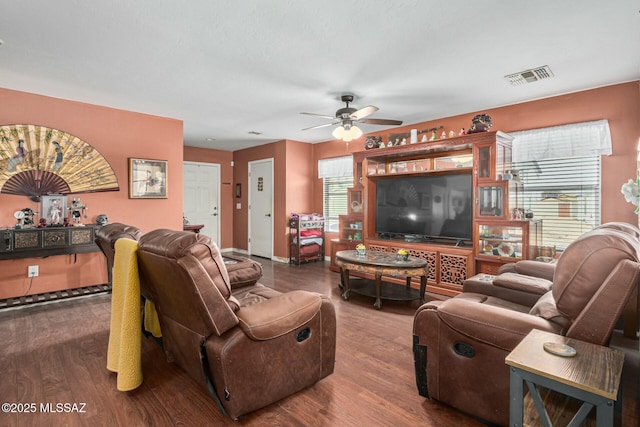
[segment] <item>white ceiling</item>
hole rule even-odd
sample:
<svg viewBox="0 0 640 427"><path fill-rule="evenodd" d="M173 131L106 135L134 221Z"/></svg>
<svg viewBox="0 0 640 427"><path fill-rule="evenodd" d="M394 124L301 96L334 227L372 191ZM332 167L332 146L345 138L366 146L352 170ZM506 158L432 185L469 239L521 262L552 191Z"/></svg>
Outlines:
<svg viewBox="0 0 640 427"><path fill-rule="evenodd" d="M184 145L235 150L284 139L314 143L330 140L332 127L303 131L300 129L325 123L329 120L299 113L307 112L331 115L344 105L339 100L341 93L355 93L354 108L375 105L381 109L369 117L401 120L409 124L623 82L640 80L640 0L549 0L521 1L487 0L390 0L188 0L0 0L0 87L184 120ZM503 76L548 64L556 77L521 86L511 86ZM362 125L365 134L385 127Z"/></svg>

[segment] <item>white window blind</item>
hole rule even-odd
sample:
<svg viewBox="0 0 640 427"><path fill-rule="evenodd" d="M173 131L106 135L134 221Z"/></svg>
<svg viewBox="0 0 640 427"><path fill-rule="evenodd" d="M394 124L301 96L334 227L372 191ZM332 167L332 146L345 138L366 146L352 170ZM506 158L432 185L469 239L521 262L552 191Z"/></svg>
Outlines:
<svg viewBox="0 0 640 427"><path fill-rule="evenodd" d="M601 154L611 154L611 141L607 121L598 121L509 133L514 136L513 147L513 169L517 171L523 187L523 191L519 198L524 209L532 211L535 219L541 219L543 232L542 241L543 246L554 246L561 250L582 234L601 224Z"/></svg>
<svg viewBox="0 0 640 427"><path fill-rule="evenodd" d="M323 213L325 221L325 231L337 232L339 227L339 215L348 213L347 189L353 186L353 161L352 156L345 156L343 157L319 160L318 165L318 170L319 178L323 178Z"/></svg>

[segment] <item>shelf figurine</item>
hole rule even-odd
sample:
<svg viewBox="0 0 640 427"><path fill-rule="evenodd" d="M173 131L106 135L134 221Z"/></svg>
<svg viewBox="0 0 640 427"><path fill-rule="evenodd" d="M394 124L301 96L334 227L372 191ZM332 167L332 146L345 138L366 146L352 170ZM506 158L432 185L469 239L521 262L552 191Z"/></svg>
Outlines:
<svg viewBox="0 0 640 427"><path fill-rule="evenodd" d="M81 221L81 217L87 218L85 211L88 208L82 204L81 199L75 197L72 202L71 207L67 208L71 211L71 215L72 221L74 226L84 226Z"/></svg>

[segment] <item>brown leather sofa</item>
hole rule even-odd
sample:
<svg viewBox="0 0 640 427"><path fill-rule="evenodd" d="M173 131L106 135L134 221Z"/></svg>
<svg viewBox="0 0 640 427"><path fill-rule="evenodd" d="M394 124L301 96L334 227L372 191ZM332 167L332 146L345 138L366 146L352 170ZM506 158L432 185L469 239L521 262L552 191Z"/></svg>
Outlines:
<svg viewBox="0 0 640 427"><path fill-rule="evenodd" d="M142 230L136 227L121 223L115 222L101 227L96 231L94 241L106 258L108 278L109 285L112 284L113 263L115 254L115 242L120 238L127 238L138 241L143 234ZM262 277L263 272L261 264L246 257L225 254L224 258L228 273L232 289L253 285ZM141 282L141 294L149 300L150 296L146 290L144 284Z"/></svg>
<svg viewBox="0 0 640 427"><path fill-rule="evenodd" d="M300 290L282 293L257 283L241 287L232 291L226 266L216 244L206 236L188 232L155 229L139 238L138 261L141 278L149 287L158 313L167 360L176 363L201 385L207 387L219 404L221 409L234 419L270 404L312 385L333 372L335 359L336 321L334 306L328 298L319 294Z"/></svg>
<svg viewBox="0 0 640 427"><path fill-rule="evenodd" d="M139 228L121 223L117 222L113 223L107 224L96 230L94 240L96 244L100 249L106 258L108 280L108 284L112 285L113 264L115 255L115 242L121 238L128 238L134 240L138 240L143 233Z"/></svg>
<svg viewBox="0 0 640 427"><path fill-rule="evenodd" d="M500 425L507 425L509 412L509 372L504 360L511 350L534 328L601 345L608 345L614 327L629 297L640 282L640 245L638 240L626 233L611 229L597 229L585 234L568 246L557 262L551 289L539 298L533 307L491 295L467 292L445 301L435 301L424 304L416 312L413 326L416 381L420 395L441 401L483 420Z"/></svg>

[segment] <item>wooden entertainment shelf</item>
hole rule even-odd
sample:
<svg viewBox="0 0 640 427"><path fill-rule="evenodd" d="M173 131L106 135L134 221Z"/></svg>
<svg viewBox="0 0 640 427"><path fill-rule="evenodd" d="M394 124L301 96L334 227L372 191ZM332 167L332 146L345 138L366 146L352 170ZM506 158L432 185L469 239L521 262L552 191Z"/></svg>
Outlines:
<svg viewBox="0 0 640 427"><path fill-rule="evenodd" d="M429 265L427 290L446 295L454 295L461 291L463 281L477 272L493 272L502 264L530 257L537 252L528 246L538 244L539 221L534 224L535 235L530 238L529 233L531 222L525 219L514 221L515 212L522 212L518 198L520 182L511 173L511 136L499 131L477 133L439 140L369 150L354 153L354 186L349 191L349 197L360 201L361 212L351 212L341 217L340 238L335 243L337 247L353 246L360 238L369 251L395 252L403 247L412 255L427 260ZM378 178L392 176L421 176L450 175L469 174L472 180L472 193L471 197L472 221L471 240L462 241L432 240L406 241L402 239L386 239L376 233L376 187ZM498 230L504 228L519 233L518 247L511 253L494 253L488 250L486 233L494 227ZM425 203L440 203L439 209L444 209L446 215L451 215L445 203L446 199L431 196L426 189L417 189L426 193Z"/></svg>

